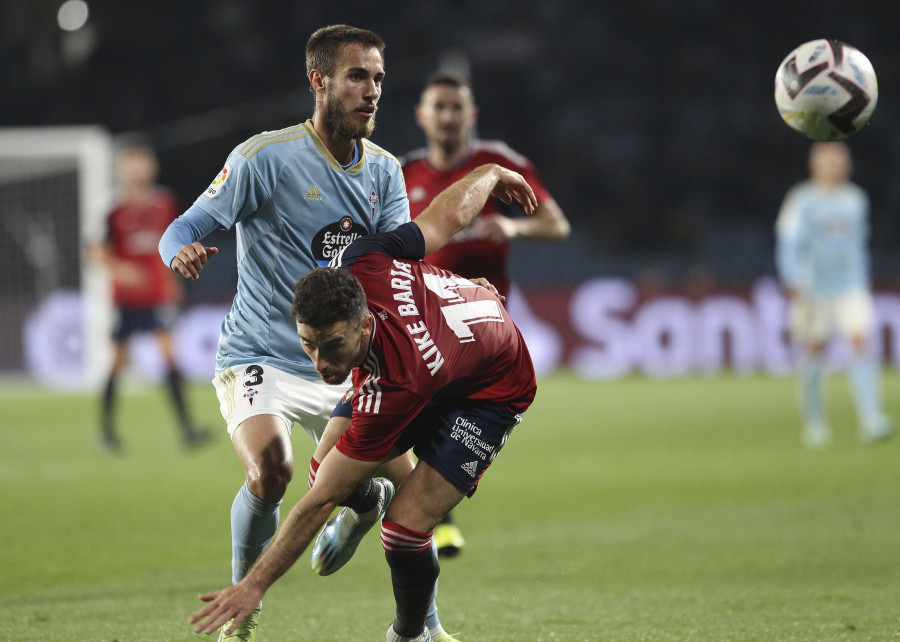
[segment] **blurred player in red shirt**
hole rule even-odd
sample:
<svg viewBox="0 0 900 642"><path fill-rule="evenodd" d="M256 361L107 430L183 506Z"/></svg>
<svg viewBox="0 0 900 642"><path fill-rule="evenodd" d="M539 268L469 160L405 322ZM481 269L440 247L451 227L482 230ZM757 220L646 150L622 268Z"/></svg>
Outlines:
<svg viewBox="0 0 900 642"><path fill-rule="evenodd" d="M563 212L544 185L534 165L501 141L476 139L474 135L478 112L471 87L466 78L457 74L438 72L426 80L415 114L417 123L425 132L427 147L409 153L401 160L413 219L421 213L438 193L483 163L495 163L521 174L533 189L538 201L537 211L530 217L511 217L511 208L496 199L490 199L469 227L456 234L446 245L426 258L428 262L468 278L485 277L504 296L509 295L510 281L507 265L511 239L520 238L538 241L561 241L569 236L570 226ZM434 539L440 555L450 557L460 553L465 539L449 514L446 521L436 529Z"/></svg>
<svg viewBox="0 0 900 642"><path fill-rule="evenodd" d="M116 170L120 191L118 203L108 216L106 242L94 250L94 255L107 266L112 280L112 294L116 315L112 337L114 349L113 361L102 399L101 448L116 452L121 446L115 427L114 411L118 378L122 369L128 362L130 336L142 332L153 332L167 368L166 383L174 405L185 445L192 446L204 441L208 434L195 428L190 418L184 394L182 377L175 363L171 330L176 315L180 292L176 275L159 261L158 243L162 234L179 213L176 199L169 190L156 184L159 168L156 154L148 147L137 145L124 149L117 158Z"/></svg>
<svg viewBox="0 0 900 642"><path fill-rule="evenodd" d="M479 115L471 88L465 77L440 71L427 80L415 113L417 122L426 135L427 147L411 152L402 159L412 219L418 216L437 194L475 168L486 163L494 163L520 173L532 187L538 201L538 208L533 217L510 217L511 209L495 199L491 199L469 227L458 233L443 248L425 258L428 262L468 278L485 277L505 296L509 290L507 267L510 239L520 238L541 241L560 241L568 238L570 226L563 212L544 185L533 164L501 141L479 140L472 135Z"/></svg>

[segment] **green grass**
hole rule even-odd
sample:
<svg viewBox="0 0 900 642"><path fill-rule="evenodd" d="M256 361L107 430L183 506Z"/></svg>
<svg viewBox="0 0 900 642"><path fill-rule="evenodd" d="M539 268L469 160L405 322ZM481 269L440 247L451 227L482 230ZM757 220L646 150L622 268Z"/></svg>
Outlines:
<svg viewBox="0 0 900 642"><path fill-rule="evenodd" d="M461 558L444 562L439 603L445 625L465 642L622 640L771 641L882 640L900 638L900 564L897 551L900 526L899 440L869 447L856 442L852 407L843 377L832 379L829 400L837 441L827 452L807 452L800 446L793 380L735 376L658 381L635 378L609 382L585 382L561 373L541 381L538 399L475 494L456 511L468 545ZM215 445L190 455L179 448L165 396L149 387L121 399L121 434L128 450L116 458L94 451L97 401L93 396L52 394L18 386L0 397L0 639L23 641L196 640L186 622L201 592L222 587L229 581L229 509L243 474L224 433L211 386L197 385L189 391L198 415L220 431ZM368 537L351 565L329 579L313 575L305 558L267 593L260 640L381 640L394 611L389 579L377 537ZM297 479L285 502L292 503L302 494L311 442L296 434ZM884 380L888 410L900 417L900 374L889 372Z"/></svg>

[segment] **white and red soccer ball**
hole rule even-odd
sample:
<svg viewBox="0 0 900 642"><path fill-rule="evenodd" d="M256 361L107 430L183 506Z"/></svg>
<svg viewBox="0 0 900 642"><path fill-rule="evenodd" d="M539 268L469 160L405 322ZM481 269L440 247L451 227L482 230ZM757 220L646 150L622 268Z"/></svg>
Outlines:
<svg viewBox="0 0 900 642"><path fill-rule="evenodd" d="M792 128L811 139L823 141L839 140L854 134L868 122L876 106L878 95L877 81L873 66L867 57L857 49L838 40L820 39L802 44L791 52L780 64L775 79L775 103L784 121Z"/></svg>

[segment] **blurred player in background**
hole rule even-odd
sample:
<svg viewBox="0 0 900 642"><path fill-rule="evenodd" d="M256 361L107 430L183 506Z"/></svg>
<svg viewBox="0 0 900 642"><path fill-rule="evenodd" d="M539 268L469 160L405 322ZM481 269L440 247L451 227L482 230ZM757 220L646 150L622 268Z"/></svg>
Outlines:
<svg viewBox="0 0 900 642"><path fill-rule="evenodd" d="M801 405L804 423L802 435L805 445L811 448L825 447L832 437L825 411L824 397L826 373L825 349L831 336L837 335L850 342L853 352L849 365L849 377L857 409L860 439L868 443L891 436L891 425L882 408L879 360L872 350L870 338L873 322L873 306L870 288L868 243L869 229L869 199L863 189L850 181L852 162L849 148L843 142L813 143L809 157L810 179L791 188L781 208L776 225L776 261L779 277L789 299L789 329L792 337L800 346Z"/></svg>
<svg viewBox="0 0 900 642"><path fill-rule="evenodd" d="M254 609L270 586L298 559L337 504L372 493L372 475L382 463L414 446L419 461L390 504L380 530L397 610L386 634L386 642L433 642L425 617L440 568L431 544L432 529L453 506L472 494L531 403L536 391L535 373L524 340L493 291L422 261L427 252L444 244L453 232L465 226L493 193L506 200L517 199L530 214L536 207L534 195L521 176L494 164L479 168L445 191L415 220L389 232L358 238L331 263L333 267L316 270L297 280L292 308L300 341L324 381L334 384L353 374L352 424L338 435L329 428L315 453L321 462L309 492L294 506L272 547L264 553L243 581L227 589L200 596L211 603L191 616L197 632L210 633L232 618L238 620ZM359 638L348 632L344 639Z"/></svg>
<svg viewBox="0 0 900 642"><path fill-rule="evenodd" d="M218 250L199 242L217 228L237 229L238 292L221 328L214 383L232 443L245 470L246 480L234 499L231 514L233 583L238 583L269 544L278 527L280 504L295 470L290 430L295 422L318 442L332 412L349 386L326 386L300 345L290 310L295 279L328 262L356 237L389 230L409 221L409 207L400 165L393 156L367 139L373 132L384 75L384 41L372 32L340 24L317 30L308 40L306 54L307 75L316 101L312 118L298 125L254 136L234 149L212 184L167 231L159 245L163 262L185 277L194 279ZM365 503L341 513L357 541L379 518L394 489L390 484L379 483ZM261 605L229 635L220 635L220 640L249 640L255 637ZM398 484L413 468L409 455L387 462L383 474ZM428 620L437 640L453 642L442 629L433 604Z"/></svg>
<svg viewBox="0 0 900 642"><path fill-rule="evenodd" d="M194 427L185 397L182 375L176 366L171 331L181 293L175 275L158 261L157 244L162 234L178 214L177 204L173 194L167 189L156 184L159 171L158 161L153 149L136 144L125 149L117 156L116 171L120 192L118 202L108 217L106 242L92 250L93 256L106 265L112 280L112 295L116 313L113 335L113 360L102 397L101 416L101 448L117 452L121 446L115 423L116 394L121 371L128 364L130 338L137 333L152 332L165 362L167 387L175 409L185 446L195 446L207 440L210 434Z"/></svg>
<svg viewBox="0 0 900 642"><path fill-rule="evenodd" d="M428 262L468 278L483 277L492 283L505 298L510 292L510 280L507 265L511 239L520 238L541 241L561 241L569 236L570 226L563 212L544 185L533 164L501 141L480 140L474 137L478 111L470 83L464 76L439 71L427 79L415 111L416 121L425 133L427 147L408 153L402 160L412 218L418 216L437 194L476 167L486 163L495 163L522 174L533 188L538 200L538 208L533 217L513 217L508 207L495 199L490 199L471 225L454 236L444 247L427 257ZM460 553L465 540L450 514L446 520L436 530L434 539L440 555L450 557Z"/></svg>

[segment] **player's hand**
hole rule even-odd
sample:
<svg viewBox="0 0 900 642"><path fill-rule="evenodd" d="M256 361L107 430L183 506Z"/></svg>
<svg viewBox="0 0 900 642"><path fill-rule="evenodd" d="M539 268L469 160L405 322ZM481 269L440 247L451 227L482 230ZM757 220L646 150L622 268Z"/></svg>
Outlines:
<svg viewBox="0 0 900 642"><path fill-rule="evenodd" d="M194 628L194 633L202 633L209 634L216 631L234 617L234 622L226 634L232 633L257 606L263 597L264 591L245 581L241 581L237 584L220 591L216 591L201 595L199 599L210 603L198 611L188 620L190 624L200 623Z"/></svg>
<svg viewBox="0 0 900 642"><path fill-rule="evenodd" d="M506 297L500 294L496 287L484 277L478 277L476 278L470 279L471 282L479 286L483 287L487 289L500 299L500 301L505 301Z"/></svg>
<svg viewBox="0 0 900 642"><path fill-rule="evenodd" d="M493 168L497 181L491 194L507 204L511 204L514 199L519 202L526 214L533 215L538 206L535 194L530 186L520 174L502 167L496 164Z"/></svg>
<svg viewBox="0 0 900 642"><path fill-rule="evenodd" d="M172 270L187 278L195 280L199 279L199 273L210 259L218 252L218 248L205 246L199 242L195 242L189 245L184 245L172 261L170 266Z"/></svg>
<svg viewBox="0 0 900 642"><path fill-rule="evenodd" d="M486 214L477 217L473 223L473 228L478 237L482 239L488 240L496 244L500 244L517 236L518 230L517 226L514 220L500 214Z"/></svg>

